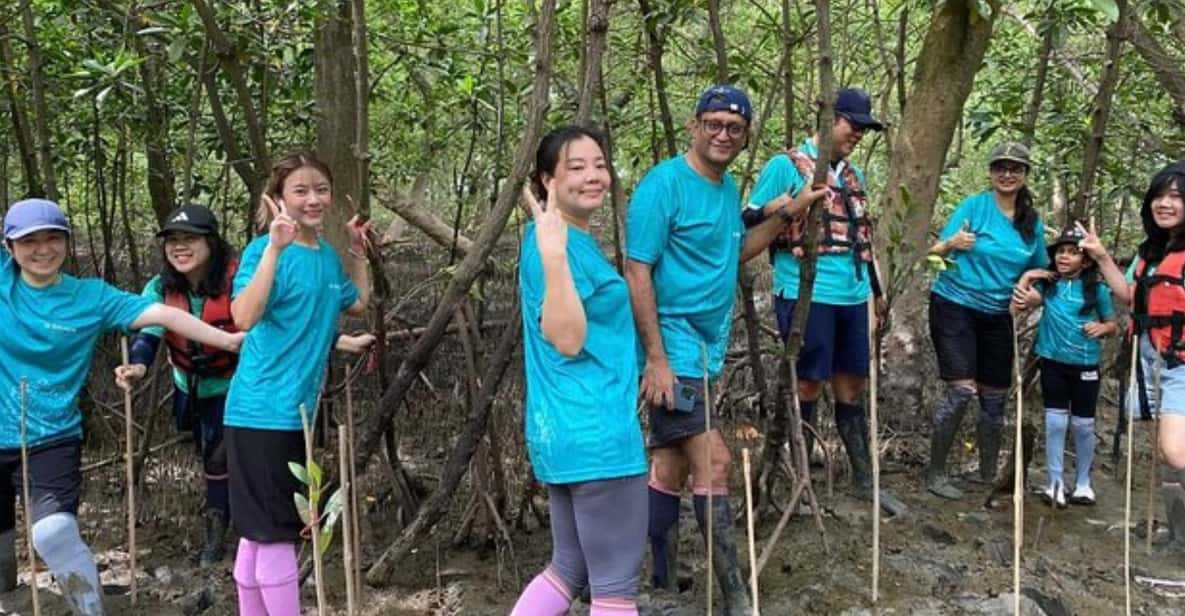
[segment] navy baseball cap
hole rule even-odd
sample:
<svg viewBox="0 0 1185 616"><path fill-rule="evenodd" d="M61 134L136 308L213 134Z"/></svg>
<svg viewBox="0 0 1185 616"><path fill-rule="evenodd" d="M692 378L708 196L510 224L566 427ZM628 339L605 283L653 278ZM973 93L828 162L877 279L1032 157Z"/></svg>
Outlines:
<svg viewBox="0 0 1185 616"><path fill-rule="evenodd" d="M213 235L218 233L218 220L212 211L203 206L192 204L187 204L176 209L167 216L166 222L155 236L162 237L171 233L189 233L199 235Z"/></svg>
<svg viewBox="0 0 1185 616"><path fill-rule="evenodd" d="M860 128L877 131L883 130L883 124L872 115L872 104L870 95L863 89L858 87L840 88L837 92L835 113L846 118Z"/></svg>
<svg viewBox="0 0 1185 616"><path fill-rule="evenodd" d="M743 117L748 124L752 122L752 107L747 95L740 89L727 84L713 86L702 93L694 110L697 116L704 113L718 111L730 111Z"/></svg>
<svg viewBox="0 0 1185 616"><path fill-rule="evenodd" d="M31 198L19 201L13 204L4 217L4 236L6 240L16 240L36 232L46 230L56 230L70 234L71 230L68 221L59 206L53 201L37 198Z"/></svg>

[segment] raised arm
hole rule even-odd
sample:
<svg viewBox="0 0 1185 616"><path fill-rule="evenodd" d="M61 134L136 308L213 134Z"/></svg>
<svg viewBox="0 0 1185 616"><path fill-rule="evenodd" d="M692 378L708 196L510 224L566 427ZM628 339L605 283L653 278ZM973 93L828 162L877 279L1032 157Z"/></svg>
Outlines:
<svg viewBox="0 0 1185 616"><path fill-rule="evenodd" d="M269 241L262 254L249 283L232 301L231 313L237 327L246 332L259 321L267 304L275 278L276 269L281 252L295 239L297 231L296 222L289 216L282 200L275 202L265 193L262 198L272 212L273 218L269 228Z"/></svg>

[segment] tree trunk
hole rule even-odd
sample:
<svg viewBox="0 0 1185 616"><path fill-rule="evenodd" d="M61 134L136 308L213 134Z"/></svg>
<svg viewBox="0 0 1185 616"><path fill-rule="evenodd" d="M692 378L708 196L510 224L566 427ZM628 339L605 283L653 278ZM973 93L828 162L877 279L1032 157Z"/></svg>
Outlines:
<svg viewBox="0 0 1185 616"><path fill-rule="evenodd" d="M175 178L170 150L169 113L162 98L166 89L164 68L158 55L148 50L141 38L133 35L136 40L135 45L144 61L139 67L144 90L145 114L144 142L147 166L147 184L152 208L158 222L163 224L169 214L176 206Z"/></svg>
<svg viewBox="0 0 1185 616"><path fill-rule="evenodd" d="M365 179L359 175L360 169L355 153L355 147L360 131L365 131L365 118L360 119L363 127L359 127L356 73L358 68L353 46L353 31L352 0L337 0L321 17L314 35L315 87L318 113L317 118L317 153L334 172L334 206L329 211L325 231L328 241L335 246L342 258L346 259L347 240L345 224L365 198Z"/></svg>
<svg viewBox="0 0 1185 616"><path fill-rule="evenodd" d="M586 42L582 59L583 73L580 85L578 106L574 120L574 124L583 125L589 122L599 92L602 60L606 46L609 27L609 0L587 0L588 14L586 25Z"/></svg>
<svg viewBox="0 0 1185 616"><path fill-rule="evenodd" d="M1171 99L1173 104L1173 118L1179 125L1185 125L1185 72L1181 70L1182 62L1164 48L1142 22L1137 14L1131 13L1126 21L1122 16L1123 11L1121 7L1121 16L1116 25L1123 24L1134 48L1155 76L1158 82Z"/></svg>
<svg viewBox="0 0 1185 616"><path fill-rule="evenodd" d="M13 134L17 143L17 148L25 180L25 196L45 196L44 187L38 165L33 134L19 95L18 75L22 74L17 66L11 44L12 37L7 28L0 22L0 69L4 72L5 90L13 123Z"/></svg>
<svg viewBox="0 0 1185 616"><path fill-rule="evenodd" d="M720 0L708 0L709 10L709 22L716 59L716 83L725 84L730 82L727 55L727 47L720 16Z"/></svg>
<svg viewBox="0 0 1185 616"><path fill-rule="evenodd" d="M1022 142L1027 146L1032 146L1043 97L1048 74L1048 70L1054 46L1056 31L1054 24L1049 23L1042 38L1037 65L1037 70L1033 84L1032 95L1025 116L1024 123L1021 128Z"/></svg>
<svg viewBox="0 0 1185 616"><path fill-rule="evenodd" d="M1091 114L1090 133L1083 156L1083 166L1080 186L1069 215L1063 224L1070 225L1070 219L1084 219L1091 205L1098 166L1103 153L1103 144L1108 120L1111 112L1113 95L1118 82L1120 69L1120 55L1123 44L1123 37L1128 10L1127 0L1118 0L1116 4L1120 15L1115 23L1108 28L1106 34L1106 50L1104 64L1098 91L1095 97Z"/></svg>
<svg viewBox="0 0 1185 616"><path fill-rule="evenodd" d="M904 300L897 313L906 315L923 315L928 294L914 280L929 242L930 223L947 152L990 40L999 5L993 1L991 17L985 18L978 13L974 2L946 2L933 12L917 65L890 161L890 167L881 208L881 220L889 223L877 235L877 248L882 260L882 285L891 304L899 293ZM882 384L886 399L898 399L904 408L923 408L923 387L930 382L918 361L929 361L923 319L897 319L891 332L893 343L886 345L887 364L907 368L896 371L895 378Z"/></svg>
<svg viewBox="0 0 1185 616"><path fill-rule="evenodd" d="M649 0L638 0L641 11L648 44L648 53L654 80L654 90L659 109L667 157L674 157L678 151L676 144L676 134L666 91L666 79L663 64L663 57L665 42L665 33L661 29L659 18Z"/></svg>
<svg viewBox="0 0 1185 616"><path fill-rule="evenodd" d="M47 199L57 202L59 198L51 144L48 118L49 110L45 95L44 62L36 35L32 6L32 2L25 2L22 14L23 27L28 56L28 70L35 109L34 122L36 129L42 176L44 180Z"/></svg>
<svg viewBox="0 0 1185 616"><path fill-rule="evenodd" d="M513 159L509 181L502 186L495 206L488 216L474 242L474 249L457 265L449 284L441 296L425 330L408 351L374 411L369 414L356 445L358 467L363 469L374 452L385 427L390 424L404 397L422 369L428 364L454 313L457 304L464 298L484 267L519 197L519 193L534 158L534 153L541 136L550 94L552 55L551 43L554 30L556 0L544 0L538 19L534 67L535 77L528 105L523 135ZM374 583L387 577L380 568L373 568L367 579Z"/></svg>

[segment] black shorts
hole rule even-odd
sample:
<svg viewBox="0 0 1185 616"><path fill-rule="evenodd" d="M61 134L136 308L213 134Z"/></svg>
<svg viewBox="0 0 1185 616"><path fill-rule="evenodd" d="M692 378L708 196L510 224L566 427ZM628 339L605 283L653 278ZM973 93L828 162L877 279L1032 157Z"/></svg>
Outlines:
<svg viewBox="0 0 1185 616"><path fill-rule="evenodd" d="M1013 371L1013 345L1012 340L1013 324L1009 313L997 314L986 313L966 307L931 292L929 307L929 325L931 337L937 356L940 376L945 381L970 379L990 387L1005 388L1010 387Z"/></svg>
<svg viewBox="0 0 1185 616"><path fill-rule="evenodd" d="M30 496L33 522L55 513L77 514L80 500L81 474L81 441L74 438L37 446L29 450L29 470ZM0 449L0 532L15 528L15 507L17 499L23 495L23 481L20 449Z"/></svg>
<svg viewBox="0 0 1185 616"><path fill-rule="evenodd" d="M654 448L670 446L688 438L705 433L705 413L706 409L703 378L678 377L678 383L696 389L695 403L691 412L672 409L650 407L649 412L650 433L647 446ZM712 422L715 427L719 416L713 408Z"/></svg>
<svg viewBox="0 0 1185 616"><path fill-rule="evenodd" d="M298 481L289 468L288 462L305 463L305 451L302 431L252 429L226 426L224 430L224 445L228 454L230 512L234 527L242 537L261 543L297 542L304 527L296 510L293 497L297 492L307 495L307 487Z"/></svg>
<svg viewBox="0 0 1185 616"><path fill-rule="evenodd" d="M1044 358L1040 358L1040 368L1043 403L1046 409L1054 409L1069 410L1073 416L1087 418L1095 417L1098 394L1100 389L1099 370L1097 365L1084 366L1067 364Z"/></svg>

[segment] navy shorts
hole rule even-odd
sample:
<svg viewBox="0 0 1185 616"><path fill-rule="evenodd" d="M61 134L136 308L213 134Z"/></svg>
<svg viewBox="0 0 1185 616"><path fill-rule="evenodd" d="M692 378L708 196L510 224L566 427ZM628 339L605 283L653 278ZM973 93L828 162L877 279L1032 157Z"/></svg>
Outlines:
<svg viewBox="0 0 1185 616"><path fill-rule="evenodd" d="M80 500L81 474L81 441L75 438L32 447L28 453L31 509L33 523L54 513L68 513L76 515ZM18 497L23 497L23 481L20 449L0 449L0 532L15 528L15 507Z"/></svg>
<svg viewBox="0 0 1185 616"><path fill-rule="evenodd" d="M869 336L867 303L847 306L812 302L805 327L805 334L797 365L798 379L810 381L828 381L833 374L845 374L860 377L867 377L869 373ZM779 294L773 299L780 337L785 341L788 336L793 313L797 300L784 298Z"/></svg>
<svg viewBox="0 0 1185 616"><path fill-rule="evenodd" d="M225 478L227 471L227 455L223 440L223 423L226 395L207 398L192 397L178 388L174 388L173 399L173 410L178 431L191 431L207 477L214 479Z"/></svg>
<svg viewBox="0 0 1185 616"><path fill-rule="evenodd" d="M686 439L705 432L705 417L706 409L703 378L678 377L678 382L695 390L695 402L691 411L684 411L662 407L649 407L650 432L648 446L652 448L657 448L675 445ZM718 431L717 427L719 415L713 407L712 422L713 430Z"/></svg>
<svg viewBox="0 0 1185 616"><path fill-rule="evenodd" d="M1012 333L1013 327L1011 315L1005 312L1001 314L985 313L948 300L931 292L929 308L929 327L938 362L940 377L946 381L970 379L982 384L997 388L1009 388L1014 370Z"/></svg>

